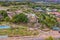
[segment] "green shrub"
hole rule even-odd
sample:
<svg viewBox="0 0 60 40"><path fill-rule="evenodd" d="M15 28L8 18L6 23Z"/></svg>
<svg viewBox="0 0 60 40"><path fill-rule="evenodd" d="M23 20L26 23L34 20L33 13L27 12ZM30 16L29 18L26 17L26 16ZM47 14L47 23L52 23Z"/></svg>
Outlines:
<svg viewBox="0 0 60 40"><path fill-rule="evenodd" d="M9 23L10 19L9 16L8 18L7 16L4 20L4 21L8 21Z"/></svg>
<svg viewBox="0 0 60 40"><path fill-rule="evenodd" d="M5 21L9 21L10 20L8 16L7 11L2 10L1 9L0 14L4 17L0 20Z"/></svg>
<svg viewBox="0 0 60 40"><path fill-rule="evenodd" d="M8 15L7 16L7 11L1 10L0 13L5 19Z"/></svg>
<svg viewBox="0 0 60 40"><path fill-rule="evenodd" d="M28 22L28 19L26 15L22 13L18 15L16 15L14 16L12 20L12 21L17 23L21 22L26 23Z"/></svg>
<svg viewBox="0 0 60 40"><path fill-rule="evenodd" d="M53 37L49 36L51 37L49 37L44 40L54 40Z"/></svg>
<svg viewBox="0 0 60 40"><path fill-rule="evenodd" d="M57 21L55 17L52 17L55 15L52 15L42 14L38 17L40 18L38 19L41 24L45 25L49 28L53 27L53 26L57 25Z"/></svg>

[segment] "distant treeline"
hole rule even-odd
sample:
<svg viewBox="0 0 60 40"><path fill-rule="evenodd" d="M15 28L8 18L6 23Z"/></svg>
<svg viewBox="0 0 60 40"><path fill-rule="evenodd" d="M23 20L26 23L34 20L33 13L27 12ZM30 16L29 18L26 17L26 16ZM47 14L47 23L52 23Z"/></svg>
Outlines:
<svg viewBox="0 0 60 40"><path fill-rule="evenodd" d="M60 0L0 0L1 1L17 1L20 2L18 1L24 2L22 1L26 2L25 1L37 2L42 2L40 1L47 2L51 2L60 3Z"/></svg>

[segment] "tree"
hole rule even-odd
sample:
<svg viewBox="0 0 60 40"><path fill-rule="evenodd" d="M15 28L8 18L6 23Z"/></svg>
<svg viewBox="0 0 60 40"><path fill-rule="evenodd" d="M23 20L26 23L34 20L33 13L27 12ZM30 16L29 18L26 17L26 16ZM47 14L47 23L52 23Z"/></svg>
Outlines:
<svg viewBox="0 0 60 40"><path fill-rule="evenodd" d="M15 15L12 20L13 20L13 22L19 23L20 22L27 23L28 21L28 19L26 15L22 13Z"/></svg>
<svg viewBox="0 0 60 40"><path fill-rule="evenodd" d="M7 16L4 20L9 22L10 20L9 16L8 18Z"/></svg>
<svg viewBox="0 0 60 40"><path fill-rule="evenodd" d="M49 28L51 28L57 24L56 18L52 16L54 16L54 15L42 14L38 17L40 18L38 19L41 24L45 25Z"/></svg>
<svg viewBox="0 0 60 40"><path fill-rule="evenodd" d="M8 16L6 11L2 10L1 9L0 14L5 18Z"/></svg>
<svg viewBox="0 0 60 40"><path fill-rule="evenodd" d="M7 12L3 10L1 10L0 13L3 17L3 21L7 16L8 18Z"/></svg>

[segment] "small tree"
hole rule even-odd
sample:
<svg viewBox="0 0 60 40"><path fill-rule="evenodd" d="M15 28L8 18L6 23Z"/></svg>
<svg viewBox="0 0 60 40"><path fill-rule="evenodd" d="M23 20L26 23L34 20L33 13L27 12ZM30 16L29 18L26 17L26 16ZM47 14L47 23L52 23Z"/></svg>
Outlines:
<svg viewBox="0 0 60 40"><path fill-rule="evenodd" d="M3 10L1 10L0 13L3 17L2 21L3 19L4 21L7 16L8 18L7 12Z"/></svg>
<svg viewBox="0 0 60 40"><path fill-rule="evenodd" d="M0 14L5 18L8 16L6 11L2 10L1 9Z"/></svg>

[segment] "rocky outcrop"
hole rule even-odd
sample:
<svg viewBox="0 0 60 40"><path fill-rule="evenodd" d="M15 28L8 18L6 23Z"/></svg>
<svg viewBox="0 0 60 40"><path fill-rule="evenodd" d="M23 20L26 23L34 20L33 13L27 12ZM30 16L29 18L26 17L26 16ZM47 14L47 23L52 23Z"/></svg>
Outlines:
<svg viewBox="0 0 60 40"><path fill-rule="evenodd" d="M28 22L28 26L31 27L39 27L39 25L37 17L35 14L30 13L30 14L27 15L28 19L29 19Z"/></svg>

